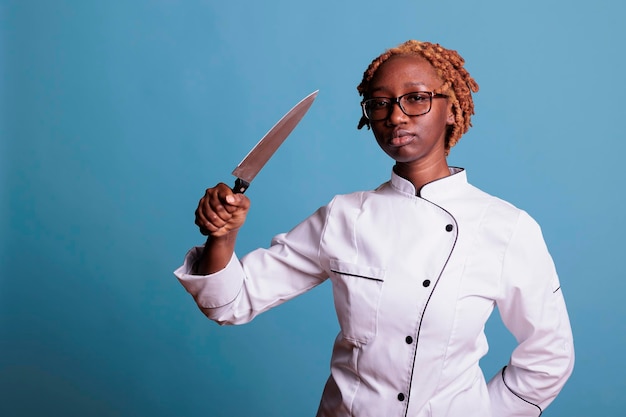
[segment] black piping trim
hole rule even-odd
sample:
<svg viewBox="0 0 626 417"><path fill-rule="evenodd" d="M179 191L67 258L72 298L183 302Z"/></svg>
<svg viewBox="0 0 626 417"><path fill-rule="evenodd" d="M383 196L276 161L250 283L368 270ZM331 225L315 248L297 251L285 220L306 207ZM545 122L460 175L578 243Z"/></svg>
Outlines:
<svg viewBox="0 0 626 417"><path fill-rule="evenodd" d="M459 234L458 223L453 215L448 211L442 207L430 201L417 196L439 208L450 216L453 220L457 229L456 230L456 234L454 242L447 258L435 282L428 298L423 308L417 331L415 341L415 345L412 364L409 382L408 392L406 394L406 407L404 417L408 416L409 405L411 394L411 390L415 369L415 365L422 323L428 306L433 294L448 263L456 246Z"/></svg>
<svg viewBox="0 0 626 417"><path fill-rule="evenodd" d="M505 378L505 374L507 366L505 366L502 370L502 380L507 389L513 394L520 399L525 402L536 407L539 411L539 413L538 417L540 417L541 416L543 411L538 405L531 402L525 399L519 395L510 388L506 382Z"/></svg>
<svg viewBox="0 0 626 417"><path fill-rule="evenodd" d="M558 288L553 291L553 293L554 293L558 292L561 288L561 286L558 287Z"/></svg>
<svg viewBox="0 0 626 417"><path fill-rule="evenodd" d="M367 279L375 281L380 281L382 282L383 280L377 278L365 276L363 275L353 274L335 270L334 269L330 269L331 272L336 273L341 275L350 276Z"/></svg>
<svg viewBox="0 0 626 417"><path fill-rule="evenodd" d="M423 199L421 196L421 190L426 186L437 181L441 180L443 178L439 178L428 182L421 186L419 190L416 190L416 196ZM461 172L465 171L465 169L460 167L449 166L449 170L451 168L456 171L454 173L450 172L450 176L455 175ZM429 201L430 202L429 200L424 199L425 201Z"/></svg>

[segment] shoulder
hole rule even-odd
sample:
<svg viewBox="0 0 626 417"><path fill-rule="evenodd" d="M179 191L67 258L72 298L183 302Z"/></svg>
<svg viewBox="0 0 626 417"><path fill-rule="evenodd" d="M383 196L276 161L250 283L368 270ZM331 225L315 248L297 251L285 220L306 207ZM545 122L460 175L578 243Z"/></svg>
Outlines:
<svg viewBox="0 0 626 417"><path fill-rule="evenodd" d="M540 226L536 221L528 212L505 200L488 193L472 185L467 184L462 197L453 204L455 213L466 220L477 221L478 230L489 231L490 234L498 234L503 240L508 241L515 235L520 233L533 235L539 237L542 235Z"/></svg>
<svg viewBox="0 0 626 417"><path fill-rule="evenodd" d="M486 216L497 219L506 220L509 222L516 222L519 217L525 212L511 203L503 199L488 193L471 184L467 183L455 200L454 205L458 206L462 211L475 210Z"/></svg>
<svg viewBox="0 0 626 417"><path fill-rule="evenodd" d="M342 207L361 206L366 201L371 199L384 198L384 196L390 188L390 182L388 181L371 190L363 190L342 194L335 195L328 206L338 206Z"/></svg>

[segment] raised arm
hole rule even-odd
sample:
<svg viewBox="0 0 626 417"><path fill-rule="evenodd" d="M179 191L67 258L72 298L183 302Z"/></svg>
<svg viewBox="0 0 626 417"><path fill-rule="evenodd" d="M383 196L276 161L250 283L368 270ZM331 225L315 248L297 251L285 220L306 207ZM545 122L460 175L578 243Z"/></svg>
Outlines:
<svg viewBox="0 0 626 417"><path fill-rule="evenodd" d="M225 268L234 253L236 238L239 230L244 223L250 206L250 200L243 194L235 193L225 183L219 183L215 187L207 189L204 196L200 200L195 213L195 223L199 228L201 233L207 236L207 241L201 256L196 263L193 272L199 275L206 275L217 272Z"/></svg>

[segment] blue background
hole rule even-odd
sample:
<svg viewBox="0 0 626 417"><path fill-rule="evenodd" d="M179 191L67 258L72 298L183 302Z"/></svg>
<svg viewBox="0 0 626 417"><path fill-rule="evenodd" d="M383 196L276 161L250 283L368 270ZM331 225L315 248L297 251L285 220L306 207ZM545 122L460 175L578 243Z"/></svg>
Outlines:
<svg viewBox="0 0 626 417"><path fill-rule="evenodd" d="M576 339L577 359L574 375L544 416L624 416L625 358L624 177L621 165L625 148L624 3L617 1L374 1L368 0L264 1L148 0L71 1L0 0L0 416L313 416L328 372L331 347L338 328L328 284L259 317L246 326L220 327L206 320L172 274L190 246L203 242L193 223L195 207L205 188L219 181L232 182L231 170L274 122L299 99L317 88L321 91L311 110L247 192L254 204L238 244L238 254L268 243L272 235L289 229L337 193L373 188L389 178L392 161L378 149L369 130L355 130L360 115L356 87L370 61L385 49L411 38L436 42L460 52L481 88L475 99L477 112L472 129L451 152L449 164L466 167L472 183L527 210L541 225L559 271ZM505 363L514 342L495 317L487 327L492 349L482 363L488 378Z"/></svg>

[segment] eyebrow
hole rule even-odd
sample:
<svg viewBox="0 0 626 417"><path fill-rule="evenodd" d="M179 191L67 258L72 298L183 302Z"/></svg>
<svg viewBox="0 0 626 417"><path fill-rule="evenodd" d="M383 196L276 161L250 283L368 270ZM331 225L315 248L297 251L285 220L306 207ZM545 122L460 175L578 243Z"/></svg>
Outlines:
<svg viewBox="0 0 626 417"><path fill-rule="evenodd" d="M406 88L411 87L416 87L420 86L422 87L426 87L426 84L422 82L408 82L404 84L405 89ZM370 93L373 93L378 91L385 90L388 88L384 86L381 86L370 90Z"/></svg>

